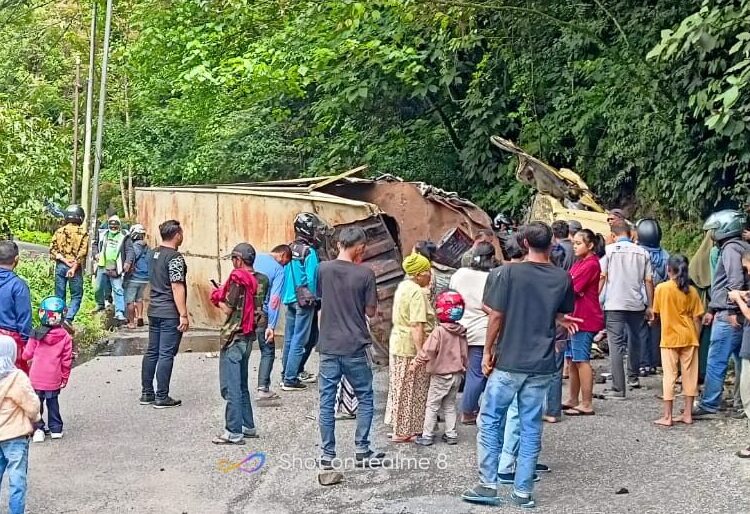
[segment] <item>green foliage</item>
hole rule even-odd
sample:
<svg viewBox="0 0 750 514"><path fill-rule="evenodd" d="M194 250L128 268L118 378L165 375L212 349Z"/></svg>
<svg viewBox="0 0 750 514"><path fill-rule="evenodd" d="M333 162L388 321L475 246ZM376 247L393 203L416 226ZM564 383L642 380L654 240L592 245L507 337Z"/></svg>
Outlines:
<svg viewBox="0 0 750 514"><path fill-rule="evenodd" d="M54 294L54 263L47 258L36 258L32 259L21 259L16 271L27 283L31 289L33 321L35 327L39 325L37 309L42 300L46 297ZM84 283L84 296L80 311L76 317L75 326L76 330L75 341L78 351L85 351L99 341L106 333L103 323L103 318L101 314L94 315L90 314L96 307L91 281L87 279Z"/></svg>
<svg viewBox="0 0 750 514"><path fill-rule="evenodd" d="M14 232L14 239L21 241L45 246L49 246L51 243L53 235L47 232L43 232L26 230L22 230Z"/></svg>

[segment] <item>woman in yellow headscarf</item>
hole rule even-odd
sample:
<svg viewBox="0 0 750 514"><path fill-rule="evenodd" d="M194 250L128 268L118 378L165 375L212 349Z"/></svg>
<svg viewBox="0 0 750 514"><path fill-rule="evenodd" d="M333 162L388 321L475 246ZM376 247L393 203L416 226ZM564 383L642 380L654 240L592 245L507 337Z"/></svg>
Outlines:
<svg viewBox="0 0 750 514"><path fill-rule="evenodd" d="M386 422L393 424L393 442L411 442L422 429L429 386L429 376L422 366L411 369L411 364L435 324L435 314L423 290L431 283L430 261L422 255L414 253L404 259L402 266L407 276L399 285L395 293L392 318L393 326L390 338L390 368L389 405L386 410Z"/></svg>

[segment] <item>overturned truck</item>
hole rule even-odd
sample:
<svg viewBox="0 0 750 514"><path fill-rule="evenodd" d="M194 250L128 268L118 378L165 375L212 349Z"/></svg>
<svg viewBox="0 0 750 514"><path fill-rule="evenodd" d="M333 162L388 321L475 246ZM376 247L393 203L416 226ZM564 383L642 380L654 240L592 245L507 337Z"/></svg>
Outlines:
<svg viewBox="0 0 750 514"><path fill-rule="evenodd" d="M364 263L373 269L377 278L379 307L371 326L373 335L376 362L387 363L393 295L404 274L401 268L402 254L410 252L417 240L428 239L437 241L447 232L458 229L469 236L484 228L491 228L491 220L485 212L467 200L422 183L405 182L395 176L385 176L375 179L361 179L353 176L366 168L362 167L336 176L268 182L190 187L140 188L135 191L139 221L147 228L151 242L158 242L158 224L167 219L178 219L184 228L185 238L182 249L188 266L188 310L194 325L208 328L219 327L223 321L221 312L210 304L211 280L223 281L231 271L231 262L223 258L238 242L249 241L260 251L268 251L276 245L291 242L294 236L292 222L297 213L305 211L316 213L334 227L356 225L365 229L369 241ZM323 259L332 257L331 244L321 251Z"/></svg>

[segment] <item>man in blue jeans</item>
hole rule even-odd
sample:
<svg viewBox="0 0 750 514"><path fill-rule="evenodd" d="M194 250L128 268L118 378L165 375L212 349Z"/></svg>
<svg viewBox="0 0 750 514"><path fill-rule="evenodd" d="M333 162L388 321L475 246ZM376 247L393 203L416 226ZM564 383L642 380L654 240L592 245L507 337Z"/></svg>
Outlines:
<svg viewBox="0 0 750 514"><path fill-rule="evenodd" d="M719 259L712 282L711 299L708 312L704 318L704 325L713 323L706 370L703 393L701 399L693 409L693 417L697 418L710 416L718 412L721 406L723 387L729 360L732 355L738 356L742 341L743 331L743 318L737 305L729 300L728 293L732 290L745 290L744 270L742 266L742 253L750 248L750 244L742 240L741 236L745 221L745 214L739 211L725 210L712 214L704 225L704 230L712 230L712 236L720 250ZM737 371L736 383L740 382L740 368ZM741 362L738 357L735 362Z"/></svg>
<svg viewBox="0 0 750 514"><path fill-rule="evenodd" d="M177 354L183 333L189 329L186 282L187 268L184 257L178 250L183 241L183 231L178 220L167 220L159 226L162 243L151 255L150 273L149 336L149 344L142 363L142 392L140 405L152 405L157 409L161 409L180 406L182 402L169 396L169 392L174 358ZM157 387L154 392L154 377L156 377Z"/></svg>
<svg viewBox="0 0 750 514"><path fill-rule="evenodd" d="M292 260L285 268L285 274L282 301L286 305L285 338L282 359L283 373L282 390L287 391L305 390L307 386L300 380L299 375L307 344L310 338L314 315L317 304L317 278L319 262L316 250L322 244L325 233L326 223L314 213L298 213L294 221L295 241L291 244Z"/></svg>
<svg viewBox="0 0 750 514"><path fill-rule="evenodd" d="M258 254L253 266L255 271L266 276L269 282L269 296L265 308L267 327L257 327L256 336L261 352L261 359L259 367L258 386L258 400L266 400L278 398L278 394L271 391L271 376L275 355L275 332L278 324L285 278L284 273L285 268L291 260L292 256L291 248L287 245L277 245L269 254L263 253Z"/></svg>
<svg viewBox="0 0 750 514"><path fill-rule="evenodd" d="M54 234L50 248L50 257L55 263L55 295L65 301L67 297L66 293L69 286L70 292L70 302L65 302L68 306L65 322L66 328L70 330L72 324L80 307L83 296L83 269L89 249L89 237L83 223L85 215L83 208L78 205L70 205L63 213L65 225L59 228Z"/></svg>
<svg viewBox="0 0 750 514"><path fill-rule="evenodd" d="M524 228L523 243L529 250L526 262L501 267L494 281L488 281L488 289L484 296L489 313L487 337L483 359L483 371L489 378L482 400L478 422L477 449L480 483L462 494L464 501L492 505L501 505L506 501L499 495L498 486L503 483L498 475L501 454L503 447L505 422L512 403L517 400L521 428L517 464L512 492L508 501L520 507L534 507L533 486L537 461L541 448L542 418L545 400L554 374L557 370L555 336L556 322L571 332L576 330L575 320L566 315L573 312L575 298L569 274L549 262L552 239L552 229L542 222L532 222Z"/></svg>
<svg viewBox="0 0 750 514"><path fill-rule="evenodd" d="M233 269L224 285L214 290L211 295L211 302L222 310L227 317L220 331L222 346L219 359L221 396L226 400L225 419L225 432L212 440L213 444L245 444L245 437L257 437L249 391L248 378L249 357L257 324L266 325L263 319L263 306L269 293L267 276L254 272L253 267L256 256L255 249L249 243L239 243L231 253Z"/></svg>
<svg viewBox="0 0 750 514"><path fill-rule="evenodd" d="M319 290L321 295L320 328L320 356L319 379L320 409L319 420L322 453L319 465L324 469L332 469L335 465L336 454L335 425L335 406L337 387L343 376L348 380L359 403L355 436L355 457L357 465L372 467L380 465L385 454L373 451L370 446L370 432L374 409L371 363L366 349L372 343L366 319L375 315L377 307L377 294L375 274L371 269L360 264L364 255L367 241L365 231L358 227L342 228L338 237L338 259L321 264L319 275Z"/></svg>

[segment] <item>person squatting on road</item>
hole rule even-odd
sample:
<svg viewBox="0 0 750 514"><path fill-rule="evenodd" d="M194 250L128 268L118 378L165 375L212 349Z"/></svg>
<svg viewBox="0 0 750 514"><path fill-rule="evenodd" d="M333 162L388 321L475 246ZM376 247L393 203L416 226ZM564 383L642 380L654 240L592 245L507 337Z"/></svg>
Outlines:
<svg viewBox="0 0 750 514"><path fill-rule="evenodd" d="M361 263L366 250L367 238L365 231L359 227L347 227L340 230L337 244L339 252L337 259L320 264L317 287L321 297L320 326L319 405L319 424L321 439L320 467L324 469L332 469L336 453L335 422L335 407L337 388L342 378L347 379L358 401L355 436L355 465L370 467L381 465L386 454L371 449L370 433L374 411L373 377L371 360L367 351L372 343L366 317L374 317L377 311L377 292L375 272Z"/></svg>
<svg viewBox="0 0 750 514"><path fill-rule="evenodd" d="M464 314L458 322L466 328L466 335L468 343L468 364L465 379L461 410L462 414L461 419L462 424L475 424L477 415L479 411L479 399L485 387L486 379L481 368L482 358L486 335L488 316L484 309L484 305L482 300L485 287L491 270L497 266L495 249L490 242L482 242L477 245L470 263L470 267L458 269L451 278L449 288L459 293L465 301L465 307Z"/></svg>
<svg viewBox="0 0 750 514"><path fill-rule="evenodd" d="M69 379L73 360L73 339L63 326L66 316L66 309L64 301L58 297L46 297L40 304L39 311L40 327L33 332L23 352L23 359L31 362L29 375L33 387L40 400L41 415L43 416L46 403L49 423L45 426L43 417L35 425L33 440L36 443L44 442L48 432L52 439L61 439L63 435L63 423L58 400L61 389L66 387Z"/></svg>
<svg viewBox="0 0 750 514"><path fill-rule="evenodd" d="M55 263L55 295L65 301L68 287L70 291L70 297L65 322L71 326L80 308L83 297L84 280L83 273L89 249L89 236L83 224L85 216L84 209L80 205L74 204L66 208L63 212L64 225L57 229L52 239L50 250L50 257Z"/></svg>
<svg viewBox="0 0 750 514"><path fill-rule="evenodd" d="M743 336L743 317L737 304L729 301L728 295L729 291L746 289L745 276L742 264L742 253L750 249L750 245L741 239L741 234L745 224L745 214L739 211L724 210L713 214L706 220L703 229L712 231L712 236L720 250L718 262L712 282L711 297L707 313L704 317L704 325L712 324L711 335L703 392L700 400L693 410L693 418L699 418L715 414L720 409L724 383L730 357L736 356L739 363L739 353ZM741 366L738 366L735 377L741 381Z"/></svg>
<svg viewBox="0 0 750 514"><path fill-rule="evenodd" d="M14 272L19 262L19 252L18 247L14 241L2 240L0 244L0 335L7 335L15 341L17 346L16 359L16 367L28 374L29 368L27 363L22 357L24 347L31 333L32 327L31 294L27 283Z"/></svg>
<svg viewBox="0 0 750 514"><path fill-rule="evenodd" d="M29 436L33 431L33 424L40 420L40 402L27 375L15 366L17 349L16 342L12 337L0 334L0 477L7 475L9 488L8 501L8 514L23 514L25 510L27 483Z"/></svg>
<svg viewBox="0 0 750 514"><path fill-rule="evenodd" d="M265 276L269 282L268 286L269 292L268 301L264 303L264 311L266 319L266 326L259 325L256 329L256 336L261 354L261 358L258 371L258 400L267 400L279 398L278 394L271 391L271 377L275 356L275 333L280 318L281 298L283 293L285 268L292 259L291 248L287 245L278 245L269 253L259 253L256 257L253 268L256 272Z"/></svg>
<svg viewBox="0 0 750 514"><path fill-rule="evenodd" d="M140 405L152 405L158 409L180 406L182 401L170 398L169 393L174 358L178 351L182 336L189 328L189 321L187 307L187 268L184 257L177 251L183 242L183 230L178 221L169 219L159 226L162 241L160 246L151 253L150 272L149 335L149 344L142 361L142 395L140 401ZM158 386L154 392L154 378Z"/></svg>
<svg viewBox="0 0 750 514"><path fill-rule="evenodd" d="M295 241L290 245L293 260L283 269L285 274L282 301L286 306L284 345L282 357L282 391L298 391L308 388L299 378L301 367L309 343L317 305L317 278L319 259L316 251L324 241L326 224L322 219L313 213L302 212L296 215L294 222Z"/></svg>
<svg viewBox="0 0 750 514"><path fill-rule="evenodd" d="M456 429L457 415L457 396L468 362L468 343L466 337L466 328L457 322L464 316L465 305L463 298L455 291L447 290L437 295L435 307L436 315L439 323L427 339L411 365L413 369L424 366L430 377L422 435L415 440L416 445L431 446L438 426L438 411L443 413L445 424L442 440L451 446L457 444L458 436Z"/></svg>
<svg viewBox="0 0 750 514"><path fill-rule="evenodd" d="M653 423L663 426L672 426L673 422L672 413L678 372L681 377L682 391L685 398L685 406L683 416L673 421L689 424L693 424L692 416L693 402L698 390L698 356L699 336L704 308L697 291L690 283L687 259L679 254L669 258L667 265L668 279L655 288L654 313L661 322L661 361L663 369L663 389L664 415Z"/></svg>
<svg viewBox="0 0 750 514"><path fill-rule="evenodd" d="M429 286L431 280L430 261L422 255L413 253L404 259L402 266L406 274L405 278L398 286L394 296L392 316L393 324L390 337L389 398L386 408L386 424L392 424L392 442L412 442L422 430L430 379L423 367L414 368L410 366L435 325L435 315L424 289Z"/></svg>
<svg viewBox="0 0 750 514"><path fill-rule="evenodd" d="M555 358L555 334L556 322L570 332L578 330L573 318L566 316L574 311L575 297L570 277L565 271L551 264L549 258L552 240L552 229L542 222L532 222L523 229L523 241L529 252L526 262L500 267L496 279L488 283L485 303L491 309L483 362L483 371L489 376L478 418L477 453L480 483L462 494L464 501L497 506L506 502L500 494L498 471L504 436L505 421L510 407L517 397L520 420L520 444L513 488L508 500L516 506L534 507L533 484L538 457L541 447L542 418L545 400L552 378L558 367Z"/></svg>
<svg viewBox="0 0 750 514"><path fill-rule="evenodd" d="M221 347L219 361L221 397L226 400L225 419L225 432L212 440L213 444L245 444L245 437L253 438L257 436L249 390L248 377L249 356L255 339L257 322L265 327L266 323L257 317L257 313L263 316L262 305L267 302L268 288L268 278L254 272L253 267L256 256L255 248L248 243L240 243L232 250L231 257L233 270L224 284L212 291L210 299L227 317L220 333ZM258 290L262 296L256 306Z"/></svg>

